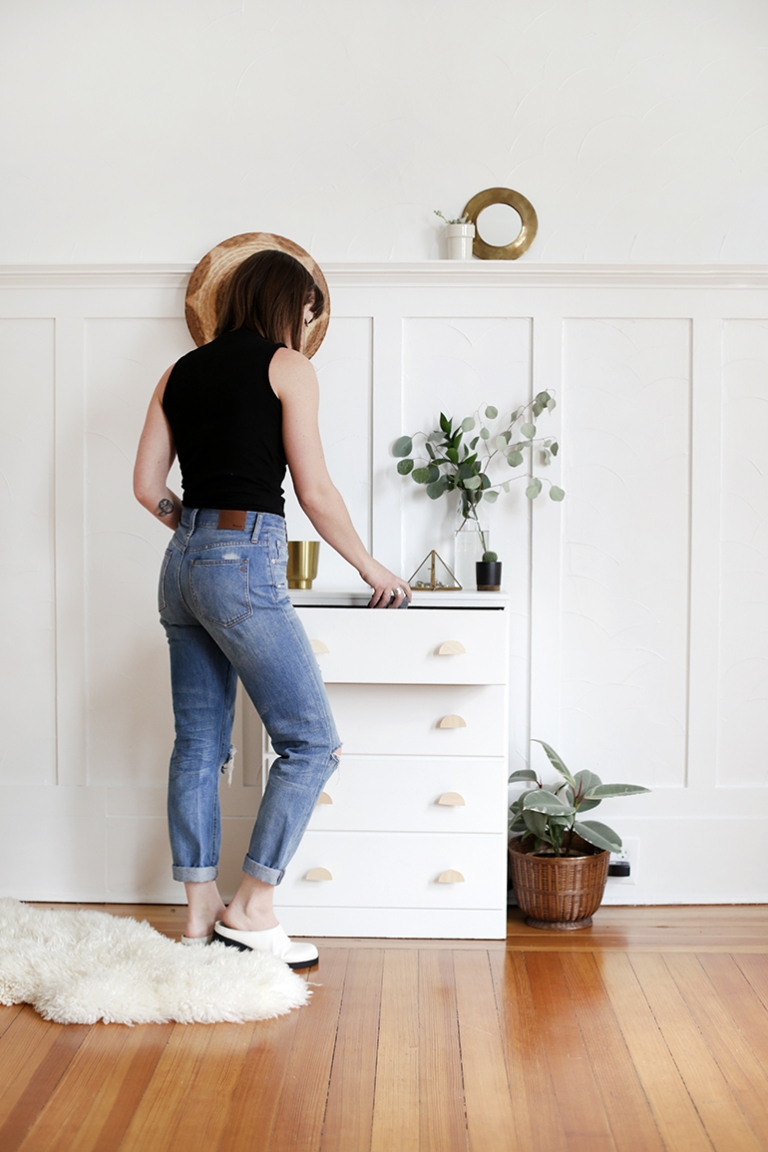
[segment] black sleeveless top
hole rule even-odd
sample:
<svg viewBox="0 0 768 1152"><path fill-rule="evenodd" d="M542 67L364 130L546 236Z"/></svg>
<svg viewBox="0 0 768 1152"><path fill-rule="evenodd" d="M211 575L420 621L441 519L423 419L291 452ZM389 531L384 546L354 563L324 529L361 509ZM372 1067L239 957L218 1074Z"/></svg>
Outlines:
<svg viewBox="0 0 768 1152"><path fill-rule="evenodd" d="M163 407L172 431L182 473L183 503L185 507L247 510L285 515L282 485L287 467L282 438L282 404L270 386L268 372L271 359L281 344L275 344L247 329L241 328L225 334L185 355L173 367L164 392Z"/></svg>

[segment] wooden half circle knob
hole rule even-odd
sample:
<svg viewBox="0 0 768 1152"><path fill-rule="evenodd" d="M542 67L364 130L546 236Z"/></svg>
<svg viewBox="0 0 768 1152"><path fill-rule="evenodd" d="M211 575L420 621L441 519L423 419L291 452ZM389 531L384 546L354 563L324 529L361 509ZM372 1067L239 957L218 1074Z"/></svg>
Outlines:
<svg viewBox="0 0 768 1152"><path fill-rule="evenodd" d="M330 652L328 645L323 640L317 639L311 639L311 646L312 650L316 655L321 654L326 654Z"/></svg>
<svg viewBox="0 0 768 1152"><path fill-rule="evenodd" d="M305 880L312 881L329 881L333 879L332 874L326 868L320 867L316 867L309 870L305 875Z"/></svg>
<svg viewBox="0 0 768 1152"><path fill-rule="evenodd" d="M437 802L438 805L449 806L465 806L466 803L463 797L457 792L447 792L440 796Z"/></svg>
<svg viewBox="0 0 768 1152"><path fill-rule="evenodd" d="M466 649L462 642L455 640L449 640L442 643L437 650L438 656L447 656L461 654L466 654Z"/></svg>
<svg viewBox="0 0 768 1152"><path fill-rule="evenodd" d="M449 869L441 873L437 879L437 883L456 883L465 882L464 876L458 871L453 869Z"/></svg>
<svg viewBox="0 0 768 1152"><path fill-rule="evenodd" d="M461 716L454 714L449 714L441 719L437 726L441 729L454 729L467 727L466 721Z"/></svg>
<svg viewBox="0 0 768 1152"><path fill-rule="evenodd" d="M333 805L333 799L327 792L323 791L318 798L315 805Z"/></svg>

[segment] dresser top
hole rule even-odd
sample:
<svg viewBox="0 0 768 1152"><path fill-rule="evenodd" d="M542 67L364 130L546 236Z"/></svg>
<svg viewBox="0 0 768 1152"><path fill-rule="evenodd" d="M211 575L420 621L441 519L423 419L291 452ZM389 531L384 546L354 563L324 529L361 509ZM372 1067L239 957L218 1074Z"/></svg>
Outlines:
<svg viewBox="0 0 768 1152"><path fill-rule="evenodd" d="M504 609L508 603L508 594L503 592L462 591L414 591L410 611L417 609ZM366 608L370 599L370 592L332 591L290 589L291 602L297 607L323 607Z"/></svg>

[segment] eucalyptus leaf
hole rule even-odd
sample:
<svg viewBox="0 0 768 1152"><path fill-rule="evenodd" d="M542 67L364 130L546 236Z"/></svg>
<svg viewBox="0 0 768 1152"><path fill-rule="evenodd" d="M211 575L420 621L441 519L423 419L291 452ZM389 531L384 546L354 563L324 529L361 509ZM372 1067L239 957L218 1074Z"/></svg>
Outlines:
<svg viewBox="0 0 768 1152"><path fill-rule="evenodd" d="M510 783L521 780L528 781L537 781L538 777L535 771L531 769L519 769L512 773L508 778L508 782Z"/></svg>
<svg viewBox="0 0 768 1152"><path fill-rule="evenodd" d="M510 485L509 481L506 481L502 482L501 486L505 493L509 493L510 489Z"/></svg>
<svg viewBox="0 0 768 1152"><path fill-rule="evenodd" d="M549 491L549 496L552 501L561 502L565 496L564 490L558 486L552 485Z"/></svg>
<svg viewBox="0 0 768 1152"><path fill-rule="evenodd" d="M412 459L405 459L399 461L397 465L397 472L401 475L407 475L412 471L414 463Z"/></svg>
<svg viewBox="0 0 768 1152"><path fill-rule="evenodd" d="M436 482L440 476L440 469L435 463L431 463L427 466L427 470L429 475L429 482L432 483Z"/></svg>
<svg viewBox="0 0 768 1152"><path fill-rule="evenodd" d="M492 504L496 502L498 498L499 493L494 490L489 490L484 493L484 497L486 501Z"/></svg>
<svg viewBox="0 0 768 1152"><path fill-rule="evenodd" d="M476 423L474 418L470 416L464 419L461 424L461 428L464 433L469 432L473 430Z"/></svg>
<svg viewBox="0 0 768 1152"><path fill-rule="evenodd" d="M436 459L436 454L434 449L431 443L428 440L425 444L426 449L428 454L433 461Z"/></svg>
<svg viewBox="0 0 768 1152"><path fill-rule="evenodd" d="M552 441L549 446L553 456L557 456L559 450L559 446L557 441Z"/></svg>
<svg viewBox="0 0 768 1152"><path fill-rule="evenodd" d="M488 440L490 436L490 432L487 427L483 426L480 431L480 437L484 440Z"/></svg>
<svg viewBox="0 0 768 1152"><path fill-rule="evenodd" d="M428 467L421 467L419 468L415 468L411 474L414 481L420 484L425 484L429 482L430 478L430 472Z"/></svg>
<svg viewBox="0 0 768 1152"><path fill-rule="evenodd" d="M485 408L485 417L490 420L496 419L498 415L498 409L494 406L490 405Z"/></svg>
<svg viewBox="0 0 768 1152"><path fill-rule="evenodd" d="M463 482L463 487L471 491L474 491L481 488L482 482L481 477L477 475L473 475L466 478Z"/></svg>
<svg viewBox="0 0 768 1152"><path fill-rule="evenodd" d="M554 398L550 397L549 398L546 403L546 407L550 412L553 411L556 406L556 402Z"/></svg>
<svg viewBox="0 0 768 1152"><path fill-rule="evenodd" d="M434 443L439 442L443 438L443 434L441 430L436 430L428 435L428 440Z"/></svg>
<svg viewBox="0 0 768 1152"><path fill-rule="evenodd" d="M441 477L440 479L427 485L427 494L430 499L436 500L443 494L446 489L445 477Z"/></svg>
<svg viewBox="0 0 768 1152"><path fill-rule="evenodd" d="M536 433L536 428L535 424L529 423L525 423L520 426L520 434L527 439L532 439Z"/></svg>
<svg viewBox="0 0 768 1152"><path fill-rule="evenodd" d="M589 843L603 850L614 852L620 851L622 846L622 840L614 830L598 821L587 821L581 822L577 821L574 825L574 831Z"/></svg>
<svg viewBox="0 0 768 1152"><path fill-rule="evenodd" d="M535 477L529 484L526 489L525 494L531 500L536 498L540 493L542 489L542 481Z"/></svg>
<svg viewBox="0 0 768 1152"><path fill-rule="evenodd" d="M494 440L494 446L496 450L501 451L505 451L508 441L504 435L497 435Z"/></svg>
<svg viewBox="0 0 768 1152"><path fill-rule="evenodd" d="M408 436L401 436L394 444L392 450L394 456L399 457L405 457L411 455L413 444L412 437Z"/></svg>
<svg viewBox="0 0 768 1152"><path fill-rule="evenodd" d="M518 450L512 450L507 455L507 461L511 467L517 467L523 463L524 458L522 453Z"/></svg>

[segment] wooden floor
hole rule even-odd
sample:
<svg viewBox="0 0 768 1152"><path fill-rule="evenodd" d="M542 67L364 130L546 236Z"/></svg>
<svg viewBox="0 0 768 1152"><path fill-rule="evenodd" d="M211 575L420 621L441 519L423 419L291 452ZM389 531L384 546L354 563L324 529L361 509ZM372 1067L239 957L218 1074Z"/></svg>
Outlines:
<svg viewBox="0 0 768 1152"><path fill-rule="evenodd" d="M320 940L321 964L308 978L317 983L309 1006L273 1021L246 1025L62 1026L44 1022L28 1007L0 1008L0 1151L263 1152L455 1152L582 1152L749 1152L768 1149L768 909L763 907L675 908L602 908L591 930L566 934L531 930L512 912L507 942ZM180 935L184 909L111 905L109 911L146 918L168 935Z"/></svg>

